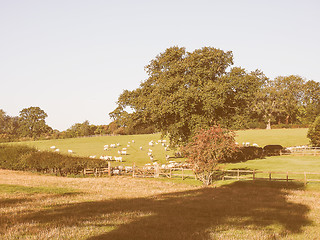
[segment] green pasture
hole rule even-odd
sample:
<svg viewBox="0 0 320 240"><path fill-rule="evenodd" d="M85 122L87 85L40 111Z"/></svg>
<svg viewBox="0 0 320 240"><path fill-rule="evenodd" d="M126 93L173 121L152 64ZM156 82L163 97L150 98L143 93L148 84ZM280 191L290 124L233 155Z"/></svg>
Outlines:
<svg viewBox="0 0 320 240"><path fill-rule="evenodd" d="M148 134L146 135L132 135L110 136L87 137L81 138L59 139L37 141L20 142L19 144L24 144L35 147L40 150L55 151L49 148L53 145L60 150L59 152L63 154L68 154L69 149L73 151L73 155L88 157L91 156L96 156L97 159L101 156L120 156L117 151L127 148L127 155L122 155L124 165L131 165L134 163L137 165L143 165L147 163L152 163L147 153L151 149L155 161L159 163L166 163L165 155L174 156L174 151L169 148L166 152L163 145L157 141L161 139L161 134ZM118 142L121 146L114 148L110 148L110 144L117 144ZM154 147L149 146L150 140L154 140ZM109 150L104 150L104 145L109 145ZM143 150L139 150L141 146ZM166 145L168 145L167 141ZM172 159L175 160L179 159Z"/></svg>
<svg viewBox="0 0 320 240"><path fill-rule="evenodd" d="M297 146L302 145L306 145L309 143L309 139L307 138L307 134L308 128L297 128L295 129L274 129L268 130L264 129L242 130L236 132L236 140L240 145L244 142L248 142L251 144L255 143L262 147L266 145L273 144L278 144L284 147Z"/></svg>
<svg viewBox="0 0 320 240"><path fill-rule="evenodd" d="M24 144L38 148L40 150L54 151L49 148L55 146L60 149L60 153L64 154L68 154L68 149L72 150L74 155L87 157L95 155L98 158L106 155L114 157L115 156L119 156L118 151L125 147L127 150L128 155L122 155L124 165L131 165L134 163L137 165L143 165L147 163L151 163L149 156L147 154L150 148L152 151L154 160L161 164L166 163L165 155L169 155L171 160L180 161L184 159L174 159L174 150L169 148L167 152L161 144L156 144L152 148L147 144L152 140L156 143L161 139L161 134L147 134L145 135L133 135L111 136L83 137L85 138L58 139L37 141L20 142L19 144ZM262 147L269 144L279 144L283 146L291 146L304 145L308 144L307 133L307 128L301 128L299 129L292 129L252 130L244 130L236 132L236 140L240 145L243 142L255 143ZM120 142L120 146L115 148L109 148L106 152L104 149L104 145L116 144ZM139 150L141 146L143 150Z"/></svg>

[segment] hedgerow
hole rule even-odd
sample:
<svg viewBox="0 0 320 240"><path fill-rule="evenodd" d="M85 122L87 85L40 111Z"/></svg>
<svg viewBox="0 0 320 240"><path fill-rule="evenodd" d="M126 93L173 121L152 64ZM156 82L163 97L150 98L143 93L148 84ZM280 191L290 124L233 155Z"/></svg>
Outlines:
<svg viewBox="0 0 320 240"><path fill-rule="evenodd" d="M13 170L34 171L45 173L53 173L64 176L71 174L78 174L85 168L95 168L106 167L107 163L104 160L64 155L59 153L46 151L38 151L37 149L25 146L20 146L0 145L0 168L5 169Z"/></svg>

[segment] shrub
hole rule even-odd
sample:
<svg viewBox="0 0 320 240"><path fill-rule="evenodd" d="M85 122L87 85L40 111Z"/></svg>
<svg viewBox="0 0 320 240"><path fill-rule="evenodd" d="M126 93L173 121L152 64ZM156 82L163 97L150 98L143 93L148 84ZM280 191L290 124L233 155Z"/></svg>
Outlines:
<svg viewBox="0 0 320 240"><path fill-rule="evenodd" d="M41 151L25 146L18 146L0 145L0 168L14 170L34 171L46 173L53 173L58 174L63 176L71 174L77 174L85 168L95 168L106 167L107 163L104 160L64 155L55 152Z"/></svg>
<svg viewBox="0 0 320 240"><path fill-rule="evenodd" d="M313 124L311 126L308 131L307 136L310 140L310 144L314 147L320 147L320 116L318 116L315 120Z"/></svg>
<svg viewBox="0 0 320 240"><path fill-rule="evenodd" d="M214 126L207 130L200 130L185 147L182 148L183 154L188 158L189 162L193 165L193 169L198 179L202 181L204 184L208 185L212 183L213 177L216 169L217 171L218 164L225 162L232 157L234 153L238 148L235 142L234 133L226 129L223 129L218 126Z"/></svg>
<svg viewBox="0 0 320 240"><path fill-rule="evenodd" d="M264 157L263 156L263 149L260 147L253 146L250 146L246 147L240 147L237 152L234 153L232 157L227 161L229 162L239 162L244 161L251 160Z"/></svg>
<svg viewBox="0 0 320 240"><path fill-rule="evenodd" d="M283 148L281 145L266 145L263 149L263 154L266 156L276 156L280 155L281 152Z"/></svg>

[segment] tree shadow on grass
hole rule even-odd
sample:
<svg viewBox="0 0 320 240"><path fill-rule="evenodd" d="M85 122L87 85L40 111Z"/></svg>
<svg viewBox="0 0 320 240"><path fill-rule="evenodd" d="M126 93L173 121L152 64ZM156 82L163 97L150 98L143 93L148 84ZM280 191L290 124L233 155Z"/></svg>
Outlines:
<svg viewBox="0 0 320 240"><path fill-rule="evenodd" d="M76 226L88 223L101 228L101 221L107 218L108 222L105 226L116 226L113 230L88 238L88 240L107 239L210 239L210 231L214 232L232 229L242 230L248 227L258 230L269 229L276 224L279 228L277 234L291 234L303 232L301 228L312 223L307 217L309 210L307 206L288 201L286 197L288 190L301 188L301 186L293 183L287 185L282 183L250 182L236 182L229 185L217 188L207 188L167 194L162 194L147 198L117 199L104 201L86 202L60 206L32 213L21 218L19 222L36 222L49 226ZM120 221L126 216L132 214L128 221Z"/></svg>

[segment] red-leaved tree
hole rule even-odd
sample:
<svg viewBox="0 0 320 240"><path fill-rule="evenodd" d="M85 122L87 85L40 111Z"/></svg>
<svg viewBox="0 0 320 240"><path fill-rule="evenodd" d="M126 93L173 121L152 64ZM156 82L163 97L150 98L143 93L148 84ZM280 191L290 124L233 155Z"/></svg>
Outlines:
<svg viewBox="0 0 320 240"><path fill-rule="evenodd" d="M207 185L211 185L215 171L218 167L218 164L225 162L232 157L234 153L239 149L235 141L235 133L229 130L224 129L219 126L214 126L207 130L200 130L185 147L182 148L183 154L187 157L189 161L193 166L194 173L196 174L197 178Z"/></svg>

